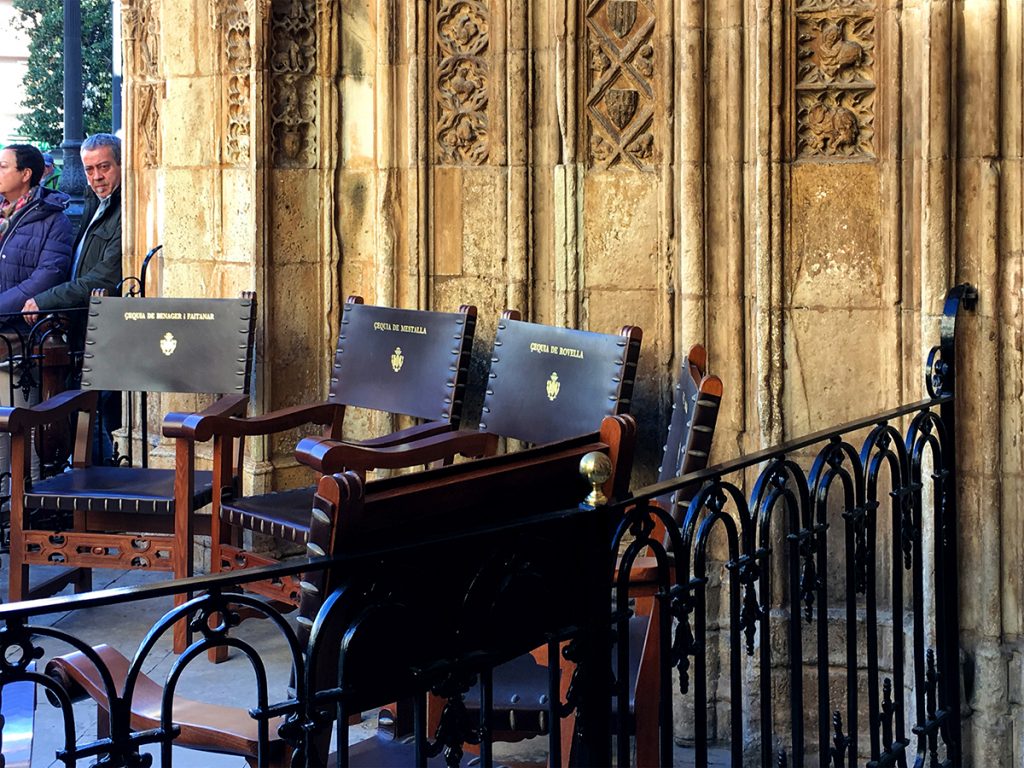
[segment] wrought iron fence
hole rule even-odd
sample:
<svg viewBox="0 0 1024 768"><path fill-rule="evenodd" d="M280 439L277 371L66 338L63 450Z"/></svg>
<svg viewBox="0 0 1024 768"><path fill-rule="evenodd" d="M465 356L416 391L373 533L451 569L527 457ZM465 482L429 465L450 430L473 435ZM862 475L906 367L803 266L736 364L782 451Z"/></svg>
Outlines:
<svg viewBox="0 0 1024 768"><path fill-rule="evenodd" d="M622 551L616 586L617 669L629 665L631 624L640 620L630 605L630 574L652 557L661 655L658 673L660 691L678 690L678 695L660 695L659 722L673 724L673 698L692 712L691 735L696 766L707 766L712 744L727 744L733 765L802 766L812 762L821 766L960 765L959 639L954 374L954 327L958 310L977 301L974 288L959 285L947 297L939 344L928 357L926 374L929 399L812 435L642 490L617 508L621 519L612 548ZM641 726L631 722L629 676L617 676L617 732L630 733ZM652 501L671 492L680 495L679 525ZM661 727L659 737L660 765L672 764L673 728ZM717 697L710 665L726 668L727 691ZM618 765L630 764L630 740L618 739ZM716 733L708 715L721 708L728 733ZM714 608L716 577L723 572L720 608ZM653 534L656 519L668 528L667 540Z"/></svg>
<svg viewBox="0 0 1024 768"><path fill-rule="evenodd" d="M482 744L483 765L493 765L485 724L475 725L462 698L480 675L488 692L490 669L556 637L580 637L582 665L598 666L594 659L608 658L607 589L595 591L589 585L604 581L609 521L602 509L584 508L537 515L470 524L460 530L434 536L396 534L392 543L368 542L357 553L118 590L0 605L0 703L9 687L37 685L61 711L64 744L55 759L71 767L97 758L102 766L146 766L153 756L139 752L146 745L158 745L160 765L172 766L174 743L196 747L200 739L173 723L172 702L184 669L213 647L229 646L241 654L255 675L256 691L252 708L237 710L238 720L255 720L251 761L260 766L281 765L282 750L289 753L288 766L347 765L348 716L405 697L415 698L416 739L396 764L426 764L427 756L440 756L450 765L460 765L465 742ZM74 634L33 622L43 615L125 604L198 590L206 592L162 616L147 634L119 683L111 661ZM44 658L43 640L59 640L92 660L99 690L110 705L106 732L76 744L77 726L70 686L36 667ZM261 599L236 592L240 584L330 569L341 585L326 598L307 635ZM133 728L132 704L159 642L178 620L188 620L196 638L174 662L164 682L157 723ZM232 632L243 613L267 618L284 640L291 668L292 690L272 692L259 648ZM581 745L586 765L606 765L609 757L607 709L610 693L603 675L580 681L583 709L597 736ZM435 734L427 734L425 692L438 691L449 697ZM337 757L327 758L332 726L340 748ZM0 727L0 750L8 742ZM224 747L216 739L205 748Z"/></svg>
<svg viewBox="0 0 1024 768"><path fill-rule="evenodd" d="M446 722L428 734L421 696L417 696L415 764L438 752L457 762L465 741L483 741L483 764L489 766L490 668L533 645L578 636L581 648L571 706L579 709L574 760L579 765L610 765L613 732L618 766L631 765L645 729L630 687L644 676L625 673L639 660L634 569L650 557L655 606L656 657L655 764L673 764L675 708L682 703L697 766L706 766L716 742L727 747L734 766L961 765L953 324L959 307L976 301L973 289L960 285L947 300L940 344L927 359L929 398L644 489L595 516L570 512L481 525L428 540L395 541L354 554L137 588L0 606L0 690L24 681L45 688L64 712L65 745L56 758L68 766L93 757L110 766L145 765L139 746L158 743L164 765L171 765L171 745L181 736L168 707L183 669L213 645L230 644L247 658L258 682L251 716L258 724L258 765L268 765L274 739L296 749L294 765L319 765L332 724L339 744L346 744L347 715L413 691L454 691ZM66 689L31 665L42 658L40 638L59 638L104 666L88 644L60 630L31 623L38 616L196 591L205 593L162 617L142 642L122 692L105 676L111 706L109 735L76 745L73 707ZM350 576L317 616L309 647L272 607L233 591L245 582L337 568ZM132 731L129 713L134 681L159 637L181 618L190 621L198 638L176 662L166 682L159 727ZM508 587L525 562L536 604L557 584L560 608L508 647L483 630L502 601L477 592L481 585ZM257 648L225 632L243 610L266 615L285 639L295 688L275 700ZM462 695L478 674L485 684L480 726L468 725ZM675 492L685 498L681 525L652 501ZM402 670L398 677L371 673L385 658ZM538 619L514 589L526 625ZM345 663L346 648L374 649ZM318 660L342 659L325 674ZM654 534L656 520L666 525L667 539ZM552 702L552 723L567 707ZM352 641L369 627L370 643ZM711 718L717 712L727 726L719 730ZM550 746L558 753L556 728Z"/></svg>

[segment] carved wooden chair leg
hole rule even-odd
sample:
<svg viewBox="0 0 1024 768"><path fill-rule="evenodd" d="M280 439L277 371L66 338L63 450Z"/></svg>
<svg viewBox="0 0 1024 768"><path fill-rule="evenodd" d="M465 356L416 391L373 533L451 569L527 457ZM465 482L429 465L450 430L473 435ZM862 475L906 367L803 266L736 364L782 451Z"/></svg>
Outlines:
<svg viewBox="0 0 1024 768"><path fill-rule="evenodd" d="M635 729L635 751L637 768L657 768L660 764L658 729L660 686L657 661L660 657L660 614L656 607L654 597L642 597L636 599L636 613L638 618L646 616L649 623L646 633L635 685L635 699L633 720Z"/></svg>

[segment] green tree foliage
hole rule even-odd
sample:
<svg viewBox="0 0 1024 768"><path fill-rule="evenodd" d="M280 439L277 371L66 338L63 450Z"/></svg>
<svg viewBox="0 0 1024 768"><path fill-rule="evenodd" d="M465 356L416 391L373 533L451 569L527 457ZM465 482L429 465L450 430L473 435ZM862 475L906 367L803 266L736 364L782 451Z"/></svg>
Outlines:
<svg viewBox="0 0 1024 768"><path fill-rule="evenodd" d="M14 24L27 34L30 44L27 75L24 84L25 93L20 131L28 141L58 146L63 140L63 0L14 0L13 5L19 13ZM111 0L81 0L83 88L83 124L87 134L109 131L111 118L111 49L112 41Z"/></svg>

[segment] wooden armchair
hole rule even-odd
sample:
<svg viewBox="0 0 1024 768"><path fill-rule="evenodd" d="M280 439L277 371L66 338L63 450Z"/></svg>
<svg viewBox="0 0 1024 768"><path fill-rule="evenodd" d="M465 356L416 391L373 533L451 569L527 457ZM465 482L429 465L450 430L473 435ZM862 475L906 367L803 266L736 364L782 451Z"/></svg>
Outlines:
<svg viewBox="0 0 1024 768"><path fill-rule="evenodd" d="M360 644L366 654L353 655L345 629L332 633L320 622L317 631L330 639L309 651L307 692L345 690L342 709L351 712L380 705L392 696L410 696L422 690L424 669L460 658L485 665L509 656L546 632L527 627L529 641L480 618L474 611L497 609L491 601L467 601L462 587L483 581L472 577L483 564L489 574L496 553L475 547L477 531L491 529L490 540L513 541L519 519L574 509L590 488L579 473L581 458L594 451L608 455L610 470L602 489L607 496L623 493L628 485L637 427L628 415L604 418L599 431L529 450L377 481L365 489L355 472L321 477L313 501L318 512L338 521L329 554L358 556L362 550L371 553L347 570L344 565L311 574L316 589L303 592L302 626L311 626L326 597L342 584L376 579L397 580L396 589L429 597L430 605L400 593L395 599L412 613L382 612L397 615L399 624L378 629L385 642ZM101 710L100 729L108 730L111 703L117 697L133 729L160 728L163 687L140 672L131 696L124 690L130 664L139 669L140 658L131 662L112 649L103 646L96 651L111 674L114 689L109 689L94 663L79 651L50 661L46 670L75 695L89 695ZM273 726L262 750L253 735L255 722L249 711L174 698L174 723L181 727L175 746L241 755L252 765L289 765L289 753ZM507 574L509 603L499 603L504 609L525 609L534 625L566 620L559 599L523 601L523 586L537 589L531 567ZM347 765L411 765L414 747L380 736L350 749ZM438 568L425 568L438 543L453 542ZM444 570L465 571L466 581L443 591ZM567 583L552 586L562 594L580 594L584 585ZM325 753L309 755L309 765L336 765ZM379 557L384 539L396 546L394 556ZM424 642L409 642L408 632L415 625ZM429 630L444 630L444 636L428 639ZM587 575L566 566L578 582ZM404 576L409 570L423 575L419 581ZM345 590L348 595L365 592L360 588ZM440 757L430 765L445 764Z"/></svg>
<svg viewBox="0 0 1024 768"><path fill-rule="evenodd" d="M636 603L636 615L630 625L630 657L628 674L632 731L636 738L637 766L658 766L658 724L660 635L653 595L657 590L657 565L653 558L640 558L630 572L630 596ZM702 346L695 345L684 360L673 403L673 408L659 472L659 482L702 469L707 463L722 393L721 379L706 373L706 352ZM492 725L497 738L511 742L546 734L554 727L549 714L548 652L540 649L531 656L520 657L496 669L494 675L495 692ZM697 488L687 488L657 500L679 522ZM574 719L570 713L561 734L561 754L566 764L570 754ZM564 701L575 666L563 657L558 660L561 670L560 695ZM664 539L665 532L659 521L653 536ZM478 704L478 698L467 697L473 710ZM618 499L626 495L620 490Z"/></svg>
<svg viewBox="0 0 1024 768"><path fill-rule="evenodd" d="M629 722L635 742L635 763L638 768L653 768L663 764L660 756L661 744L671 744L671 723L665 724L669 735L668 740L660 739L660 708L662 681L659 675L659 662L663 652L661 615L655 597L660 588L657 563L654 557L640 557L633 562L629 572L629 598L634 601L634 614L629 623L629 671L624 680L628 693L629 713L625 720ZM723 385L720 377L706 372L707 353L701 345L695 345L684 360L680 380L676 388L671 421L659 474L659 482L702 470L707 466L723 393ZM690 485L657 500L659 505L666 509L677 525L683 522L689 503L701 488ZM667 541L667 535L660 521L656 521L652 539ZM622 661L616 660L616 670Z"/></svg>
<svg viewBox="0 0 1024 768"><path fill-rule="evenodd" d="M447 433L458 427L476 321L476 307L465 305L457 312L435 312L366 305L360 297L350 297L344 307L328 395L324 402L290 408L250 418L206 414L184 415L165 421L164 434L188 441L213 439L214 452L213 483L220 491L214 500L211 530L211 572L222 572L276 562L271 556L247 551L241 548L240 531L247 528L307 547L313 557L329 550L334 535L333 522L313 513L314 486L244 497L238 484L233 483L228 472L244 449L244 438L278 433L309 424L326 425L326 436L340 439L347 407L361 407L421 420L417 425L353 445L371 450L424 437ZM285 604L299 604L299 579L280 582L261 582L248 585L247 589ZM365 467L355 466L346 468L365 472ZM238 441L238 457L232 456Z"/></svg>
<svg viewBox="0 0 1024 768"><path fill-rule="evenodd" d="M299 461L326 475L351 467L396 468L452 459L457 455L477 457L495 454L501 439L513 439L537 446L592 432L605 416L629 413L642 338L641 328L625 325L618 334L604 334L519 321L517 312L505 311L496 331L479 428L423 437L387 446L361 446L323 438L305 438L295 451Z"/></svg>
<svg viewBox="0 0 1024 768"><path fill-rule="evenodd" d="M0 429L12 434L11 565L9 592L12 601L51 594L74 581L77 592L91 589L91 568L142 568L171 571L176 578L192 575L195 510L211 502L213 476L194 469L195 444L187 439L176 442L175 469L121 466L96 466L91 463L92 434L99 391L224 394L204 411L205 415L242 414L247 406L256 300L249 294L238 299L116 298L97 295L90 298L81 389L66 391L34 407L0 408ZM68 418L78 412L72 465L70 470L36 482L29 477L28 452L32 431ZM32 589L28 572L32 565L62 566L69 570ZM184 644L183 626L175 644Z"/></svg>

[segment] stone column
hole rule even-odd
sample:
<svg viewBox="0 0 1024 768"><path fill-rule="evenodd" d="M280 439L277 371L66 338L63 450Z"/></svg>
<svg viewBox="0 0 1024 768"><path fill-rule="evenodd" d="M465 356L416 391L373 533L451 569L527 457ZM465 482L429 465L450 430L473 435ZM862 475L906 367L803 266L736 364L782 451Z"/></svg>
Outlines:
<svg viewBox="0 0 1024 768"><path fill-rule="evenodd" d="M957 279L974 282L980 289L979 309L963 348L959 381L961 446L958 454L961 510L962 640L964 663L965 764L1018 764L1022 758L1018 731L1021 726L1022 555L1021 449L1021 192L1021 81L1022 29L1019 3L985 0L956 8L952 33L957 40L954 103L956 147L953 244Z"/></svg>

